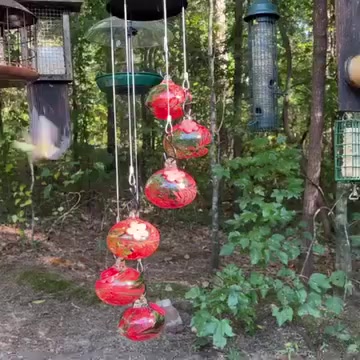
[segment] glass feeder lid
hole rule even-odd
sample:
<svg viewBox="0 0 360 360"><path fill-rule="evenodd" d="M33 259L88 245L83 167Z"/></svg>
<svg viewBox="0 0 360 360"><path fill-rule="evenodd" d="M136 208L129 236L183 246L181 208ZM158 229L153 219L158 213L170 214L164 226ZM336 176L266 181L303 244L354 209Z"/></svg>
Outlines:
<svg viewBox="0 0 360 360"><path fill-rule="evenodd" d="M13 0L0 0L0 27L7 29L14 29L36 24L36 17L29 10L19 3Z"/></svg>
<svg viewBox="0 0 360 360"><path fill-rule="evenodd" d="M164 22L160 20L158 21L150 21L146 22L136 21L128 21L128 31L132 36L132 44L133 48L149 48L163 45L164 33ZM90 41L106 46L111 46L110 40L111 38L111 22L113 29L114 42L116 48L125 48L126 44L125 39L125 28L126 24L125 21L116 17L109 17L102 20L91 27L86 34L86 38ZM172 32L168 28L168 39L170 43L173 38Z"/></svg>

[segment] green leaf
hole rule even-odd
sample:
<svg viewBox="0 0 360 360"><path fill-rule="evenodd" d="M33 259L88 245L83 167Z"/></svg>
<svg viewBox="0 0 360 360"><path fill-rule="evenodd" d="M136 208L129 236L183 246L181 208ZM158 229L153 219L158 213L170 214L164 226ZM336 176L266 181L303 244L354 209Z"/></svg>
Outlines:
<svg viewBox="0 0 360 360"><path fill-rule="evenodd" d="M328 311L335 313L337 315L338 315L342 312L344 307L344 303L342 299L341 298L336 296L332 296L326 300L325 305Z"/></svg>
<svg viewBox="0 0 360 360"><path fill-rule="evenodd" d="M319 273L315 273L313 274L312 274L309 280L309 286L314 290L318 292L323 292L321 291L329 289L331 288L330 281L326 275Z"/></svg>
<svg viewBox="0 0 360 360"><path fill-rule="evenodd" d="M279 310L279 308L277 306L273 305L272 314L276 319L278 324L280 327L285 323L288 321L292 321L293 317L293 309L290 307L286 307L282 310Z"/></svg>
<svg viewBox="0 0 360 360"><path fill-rule="evenodd" d="M44 198L47 199L50 197L51 189L52 191L53 186L52 184L48 184L44 189L43 194L44 192Z"/></svg>
<svg viewBox="0 0 360 360"><path fill-rule="evenodd" d="M301 304L305 303L306 299L307 299L307 295L308 295L306 290L304 288L302 289L296 290L296 294L299 302Z"/></svg>
<svg viewBox="0 0 360 360"><path fill-rule="evenodd" d="M195 299L201 296L202 292L200 288L198 287L193 287L185 294L185 298L188 299Z"/></svg>
<svg viewBox="0 0 360 360"><path fill-rule="evenodd" d="M235 308L238 304L239 301L238 294L236 291L232 290L229 294L227 303L230 309Z"/></svg>
<svg viewBox="0 0 360 360"><path fill-rule="evenodd" d="M32 204L32 200L31 199L27 199L25 202L20 205L20 207L24 207L28 206Z"/></svg>
<svg viewBox="0 0 360 360"><path fill-rule="evenodd" d="M250 284L253 286L258 286L262 284L263 284L264 280L264 275L260 273L256 272L252 272L250 276Z"/></svg>
<svg viewBox="0 0 360 360"><path fill-rule="evenodd" d="M314 254L321 256L325 254L326 250L326 249L323 245L317 244L316 243L313 247L313 250Z"/></svg>
<svg viewBox="0 0 360 360"><path fill-rule="evenodd" d="M43 168L40 176L44 178L52 176L51 175L51 171L47 168Z"/></svg>
<svg viewBox="0 0 360 360"><path fill-rule="evenodd" d="M336 271L331 274L330 279L331 283L336 286L342 288L345 286L346 280L346 276L345 272L338 270L340 271Z"/></svg>
<svg viewBox="0 0 360 360"><path fill-rule="evenodd" d="M313 307L320 307L322 303L322 299L321 295L315 292L310 292L308 295L308 304Z"/></svg>
<svg viewBox="0 0 360 360"><path fill-rule="evenodd" d="M281 251L277 254L281 262L285 265L289 264L288 263L288 255L284 252Z"/></svg>
<svg viewBox="0 0 360 360"><path fill-rule="evenodd" d="M356 344L350 344L347 348L347 353L350 354L355 354L359 353L359 346Z"/></svg>
<svg viewBox="0 0 360 360"><path fill-rule="evenodd" d="M315 318L319 318L321 317L321 313L320 310L309 305L309 303L305 303L300 306L298 312L298 316L302 317L305 316L309 315L315 317Z"/></svg>
<svg viewBox="0 0 360 360"><path fill-rule="evenodd" d="M261 258L261 252L260 250L256 248L252 248L250 251L250 254L251 264L254 265L258 264Z"/></svg>
<svg viewBox="0 0 360 360"><path fill-rule="evenodd" d="M249 246L250 242L248 238L246 238L242 237L240 240L240 244L242 248L243 249L247 249Z"/></svg>
<svg viewBox="0 0 360 360"><path fill-rule="evenodd" d="M220 321L218 321L216 329L213 336L213 345L217 348L222 349L226 346L227 342L227 341L226 337L230 337L234 336L233 332L228 319L223 319Z"/></svg>
<svg viewBox="0 0 360 360"><path fill-rule="evenodd" d="M222 248L220 252L220 256L229 256L234 252L235 246L235 245L231 243L226 243L228 244L225 244Z"/></svg>

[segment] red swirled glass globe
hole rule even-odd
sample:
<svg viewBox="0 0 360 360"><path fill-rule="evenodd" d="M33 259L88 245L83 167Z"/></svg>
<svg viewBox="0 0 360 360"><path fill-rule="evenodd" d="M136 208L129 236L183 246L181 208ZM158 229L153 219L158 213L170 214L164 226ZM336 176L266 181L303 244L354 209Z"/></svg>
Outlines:
<svg viewBox="0 0 360 360"><path fill-rule="evenodd" d="M165 79L161 83L153 88L148 95L146 102L147 106L155 117L160 120L167 120L168 116L168 101L170 106L170 114L173 120L179 119L184 116L184 106L186 102L191 102L192 98L190 93L182 87L176 84L170 79ZM169 92L167 89L167 81L169 84Z"/></svg>
<svg viewBox="0 0 360 360"><path fill-rule="evenodd" d="M145 187L145 195L150 202L156 206L166 209L176 209L184 207L193 202L197 194L197 186L195 180L190 175L174 166L166 166L165 168L154 173L148 180Z"/></svg>
<svg viewBox="0 0 360 360"><path fill-rule="evenodd" d="M160 241L160 234L157 228L148 222L136 217L131 217L117 223L111 228L107 237L107 245L110 251L115 255L125 260L137 260L146 258L152 255L158 248Z"/></svg>
<svg viewBox="0 0 360 360"><path fill-rule="evenodd" d="M121 335L133 341L144 341L154 339L160 335L165 325L165 310L154 303L151 303L142 307L135 307L127 309L123 314L118 326L120 335Z"/></svg>
<svg viewBox="0 0 360 360"><path fill-rule="evenodd" d="M164 148L168 156L178 159L186 159L202 157L208 154L208 149L206 148L211 142L211 133L206 127L199 124L195 121L191 119L187 119L174 126L171 136L165 136L163 142Z"/></svg>
<svg viewBox="0 0 360 360"><path fill-rule="evenodd" d="M100 278L95 284L95 291L100 300L107 304L115 306L123 306L131 304L141 297L145 291L145 286L143 278L140 272L132 268L128 268L123 263L121 267L115 266L109 268L101 273Z"/></svg>

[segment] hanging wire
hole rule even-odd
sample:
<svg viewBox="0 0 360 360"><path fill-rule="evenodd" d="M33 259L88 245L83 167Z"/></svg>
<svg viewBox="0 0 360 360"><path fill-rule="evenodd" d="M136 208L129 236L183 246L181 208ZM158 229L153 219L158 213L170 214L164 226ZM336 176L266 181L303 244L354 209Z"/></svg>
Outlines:
<svg viewBox="0 0 360 360"><path fill-rule="evenodd" d="M133 148L132 122L131 99L130 76L130 65L131 67L129 44L129 34L127 14L127 1L125 0L124 3L124 9L125 31L125 40L126 62L127 79L127 83L128 97L127 95L128 103L128 110L129 130L128 128L129 134L129 154L130 158L129 163L129 175L128 180L130 187L134 186L136 181L134 171Z"/></svg>
<svg viewBox="0 0 360 360"><path fill-rule="evenodd" d="M112 84L113 106L113 113L114 133L115 137L114 141L115 151L115 160L116 182L116 202L117 210L116 215L117 213L116 221L119 222L120 220L120 194L119 175L118 152L117 129L117 117L116 98L115 75L115 53L114 42L113 25L112 18L110 15L110 25L111 47L111 54L112 76Z"/></svg>
<svg viewBox="0 0 360 360"><path fill-rule="evenodd" d="M167 98L167 106L168 114L165 129L166 134L172 134L173 130L172 122L172 118L170 112L170 101L169 80L169 59L168 38L168 32L167 11L167 1L163 0L164 25L164 44L165 62L166 74Z"/></svg>
<svg viewBox="0 0 360 360"><path fill-rule="evenodd" d="M136 104L136 98L135 75L134 52L133 50L132 41L130 38L131 44L130 48L131 58L132 83L132 94L133 116L133 123L134 131L133 129L134 137L133 141L134 145L135 168L135 184L133 185L135 194L134 193L137 209L139 206L139 180L138 182L139 176L138 159L137 136L137 127Z"/></svg>
<svg viewBox="0 0 360 360"><path fill-rule="evenodd" d="M185 90L189 90L190 89L189 76L187 69L187 51L186 32L186 23L185 8L183 5L182 10L182 27L183 47L183 55L184 67L183 72L184 70L183 79L183 85L182 85Z"/></svg>

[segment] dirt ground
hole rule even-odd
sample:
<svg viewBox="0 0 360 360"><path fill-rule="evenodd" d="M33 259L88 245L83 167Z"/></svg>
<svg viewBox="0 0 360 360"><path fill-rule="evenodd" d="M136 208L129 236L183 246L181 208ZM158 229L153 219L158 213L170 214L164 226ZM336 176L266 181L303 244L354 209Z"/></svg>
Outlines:
<svg viewBox="0 0 360 360"><path fill-rule="evenodd" d="M196 336L190 329L191 307L183 298L185 292L193 285L206 286L209 279L208 267L211 250L208 228L199 226L194 227L184 221L171 224L162 223L159 227L162 235L160 248L155 255L145 262L145 274L148 285L148 295L151 300L170 298L178 309L184 322L184 328L176 334L166 332L157 340L139 343L130 342L117 334L117 326L122 310L99 303L93 291L93 285L100 271L113 264L113 258L105 246L106 233L111 224L84 215L78 219L68 218L61 227L57 227L49 234L44 231L36 233L35 242L28 245L13 227L5 226L0 227L0 359L50 360L75 359L93 360L142 359L148 360L253 359L287 359L281 352L287 343L296 343L299 347L300 359L311 359L315 358L304 329L294 326L278 329L270 315L259 319L259 332L253 337L237 334L229 355L207 347L199 349L195 346ZM328 355L325 360L341 359Z"/></svg>

